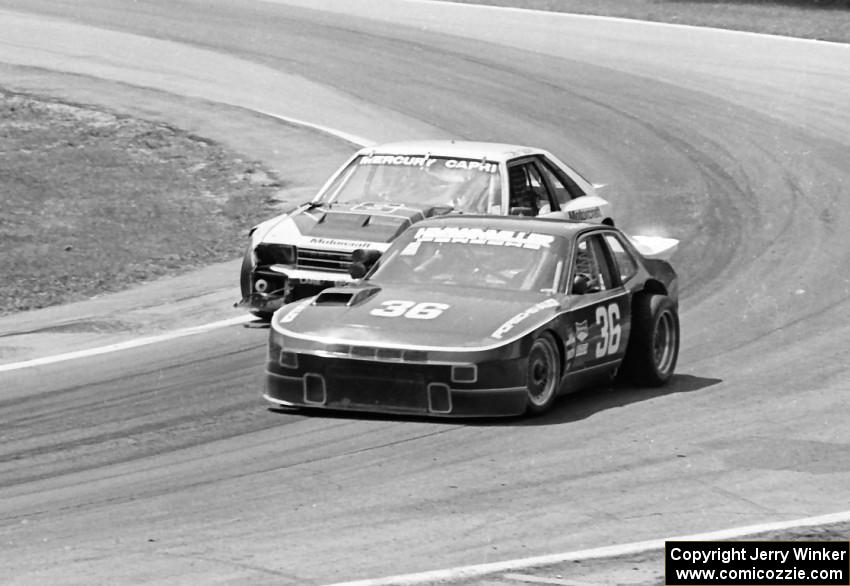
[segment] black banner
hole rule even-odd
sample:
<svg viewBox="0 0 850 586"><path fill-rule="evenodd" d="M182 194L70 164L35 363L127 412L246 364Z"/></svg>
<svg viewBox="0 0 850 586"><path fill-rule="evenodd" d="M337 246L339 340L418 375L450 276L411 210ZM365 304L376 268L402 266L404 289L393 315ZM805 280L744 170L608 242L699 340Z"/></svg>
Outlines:
<svg viewBox="0 0 850 586"><path fill-rule="evenodd" d="M772 586L776 585L797 586L850 586L850 542L805 541L791 542L757 541L717 542L667 541L665 551L665 583L669 586Z"/></svg>

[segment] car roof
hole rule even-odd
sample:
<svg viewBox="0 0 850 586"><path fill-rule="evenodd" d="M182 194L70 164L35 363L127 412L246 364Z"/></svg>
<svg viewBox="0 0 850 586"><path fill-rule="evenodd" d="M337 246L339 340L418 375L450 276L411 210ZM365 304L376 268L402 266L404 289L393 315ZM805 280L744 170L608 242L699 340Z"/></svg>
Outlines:
<svg viewBox="0 0 850 586"><path fill-rule="evenodd" d="M570 237L591 229L615 229L611 226L557 218L550 219L519 216L505 216L454 214L448 214L429 218L415 224L413 228L429 226L448 226L460 228L479 228L522 231Z"/></svg>
<svg viewBox="0 0 850 586"><path fill-rule="evenodd" d="M419 140L387 143L372 146L361 149L358 154L425 156L423 155L428 154L432 156L475 159L485 159L492 162L501 162L523 156L538 154L549 154L545 150L526 146L502 143L469 141L441 140Z"/></svg>

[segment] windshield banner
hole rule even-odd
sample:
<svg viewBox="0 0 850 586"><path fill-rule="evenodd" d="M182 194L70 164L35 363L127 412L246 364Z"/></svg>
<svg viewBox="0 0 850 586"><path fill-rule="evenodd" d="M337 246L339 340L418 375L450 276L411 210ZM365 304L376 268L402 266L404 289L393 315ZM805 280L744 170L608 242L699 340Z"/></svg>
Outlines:
<svg viewBox="0 0 850 586"><path fill-rule="evenodd" d="M414 238L419 242L445 242L471 244L483 244L497 246L520 247L535 250L550 247L555 238L551 235L518 231L475 228L436 227L418 228Z"/></svg>
<svg viewBox="0 0 850 586"><path fill-rule="evenodd" d="M495 173L499 165L481 160L453 159L445 159L420 156L392 155L375 155L363 157L358 164L365 165L408 166L429 168L438 162L448 169L456 169L475 170L488 173Z"/></svg>

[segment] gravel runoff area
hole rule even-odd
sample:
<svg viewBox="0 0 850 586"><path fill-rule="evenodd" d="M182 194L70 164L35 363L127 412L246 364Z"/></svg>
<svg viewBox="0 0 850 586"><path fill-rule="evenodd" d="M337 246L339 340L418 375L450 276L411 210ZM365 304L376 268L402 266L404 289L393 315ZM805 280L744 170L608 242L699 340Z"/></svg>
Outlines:
<svg viewBox="0 0 850 586"><path fill-rule="evenodd" d="M45 98L0 90L0 203L0 315L54 305L125 288L130 285L240 256L248 226L272 215L281 181L257 162L249 160L209 140L166 125Z"/></svg>

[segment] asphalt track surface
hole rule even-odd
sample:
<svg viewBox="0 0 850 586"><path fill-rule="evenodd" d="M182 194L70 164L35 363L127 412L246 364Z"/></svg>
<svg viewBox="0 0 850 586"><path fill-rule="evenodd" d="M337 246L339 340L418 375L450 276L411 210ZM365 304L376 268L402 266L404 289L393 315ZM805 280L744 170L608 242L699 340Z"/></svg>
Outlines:
<svg viewBox="0 0 850 586"><path fill-rule="evenodd" d="M847 403L850 337L850 221L846 199L850 183L850 53L847 46L631 23L410 3L313 2L318 11L278 2L140 0L134 3L0 0L0 53L20 76L56 70L97 85L116 79L102 100L130 99L149 87L170 98L156 102L162 116L174 115L185 101L203 98L235 108L271 111L373 140L414 136L445 136L536 144L560 154L605 187L622 225L633 231L656 230L683 240L674 261L682 277L682 347L677 377L667 389L601 388L565 397L550 415L532 420L438 422L403 418L284 413L268 410L260 398L266 329L230 327L130 351L0 374L0 575L11 584L124 582L316 584L490 562L830 513L850 509L850 408ZM248 118L259 151L273 152L276 136L253 132ZM205 121L200 106L192 125L220 129L213 109ZM233 314L207 307L209 321ZM306 151L327 138L301 138Z"/></svg>

